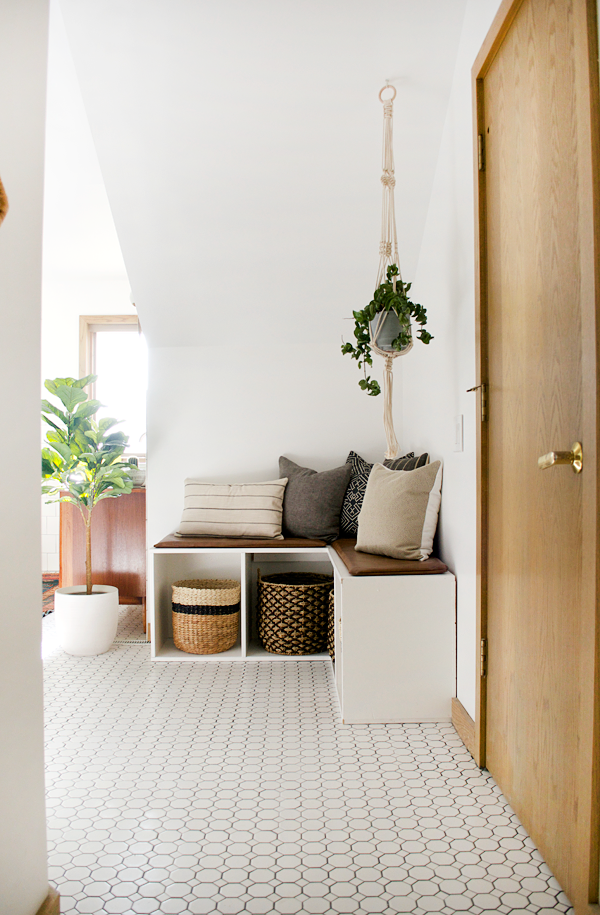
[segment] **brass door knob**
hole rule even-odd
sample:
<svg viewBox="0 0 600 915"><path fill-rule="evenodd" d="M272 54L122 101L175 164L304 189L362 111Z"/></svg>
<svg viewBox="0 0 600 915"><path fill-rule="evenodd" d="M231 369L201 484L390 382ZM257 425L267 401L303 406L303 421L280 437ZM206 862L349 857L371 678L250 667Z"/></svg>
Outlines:
<svg viewBox="0 0 600 915"><path fill-rule="evenodd" d="M553 466L561 464L571 464L574 472L579 474L582 470L583 462L583 455L581 443L575 441L570 452L562 452L552 451L538 458L538 467L541 469L547 469Z"/></svg>

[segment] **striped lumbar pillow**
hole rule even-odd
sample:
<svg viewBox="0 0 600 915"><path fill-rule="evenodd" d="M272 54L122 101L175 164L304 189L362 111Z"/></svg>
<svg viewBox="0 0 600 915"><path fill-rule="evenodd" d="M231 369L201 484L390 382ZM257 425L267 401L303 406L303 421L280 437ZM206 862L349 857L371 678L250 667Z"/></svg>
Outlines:
<svg viewBox="0 0 600 915"><path fill-rule="evenodd" d="M212 484L190 479L185 479L184 507L181 523L176 535L180 537L209 537L213 536L282 539L282 521L283 499L287 478L273 481L243 484Z"/></svg>

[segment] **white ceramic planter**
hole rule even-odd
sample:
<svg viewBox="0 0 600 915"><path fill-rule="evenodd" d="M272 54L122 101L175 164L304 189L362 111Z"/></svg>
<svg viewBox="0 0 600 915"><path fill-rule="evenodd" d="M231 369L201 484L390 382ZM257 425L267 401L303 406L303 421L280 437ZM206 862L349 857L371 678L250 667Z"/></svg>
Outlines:
<svg viewBox="0 0 600 915"><path fill-rule="evenodd" d="M107 585L93 585L93 593L89 595L85 593L85 585L58 588L55 594L55 615L57 635L61 646L67 653L77 656L91 656L104 653L111 647L117 631L119 611L118 588Z"/></svg>

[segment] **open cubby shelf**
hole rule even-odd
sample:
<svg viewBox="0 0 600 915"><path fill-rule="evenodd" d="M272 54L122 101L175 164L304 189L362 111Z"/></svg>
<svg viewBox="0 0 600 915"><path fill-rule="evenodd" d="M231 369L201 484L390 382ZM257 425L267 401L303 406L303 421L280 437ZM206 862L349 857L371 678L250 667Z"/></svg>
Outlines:
<svg viewBox="0 0 600 915"><path fill-rule="evenodd" d="M258 568L264 574L289 570L318 572L333 575L333 567L326 547L278 548L274 546L257 552L256 548L155 548L150 551L148 610L153 660L162 661L189 661L203 663L222 660L241 661L247 659L281 661L291 660L298 661L329 660L328 653L304 655L281 655L268 652L261 647L256 636L257 576ZM241 586L241 608L240 631L237 644L226 652L210 655L196 655L181 651L174 646L172 634L171 587L175 581L196 578L229 578L239 581Z"/></svg>

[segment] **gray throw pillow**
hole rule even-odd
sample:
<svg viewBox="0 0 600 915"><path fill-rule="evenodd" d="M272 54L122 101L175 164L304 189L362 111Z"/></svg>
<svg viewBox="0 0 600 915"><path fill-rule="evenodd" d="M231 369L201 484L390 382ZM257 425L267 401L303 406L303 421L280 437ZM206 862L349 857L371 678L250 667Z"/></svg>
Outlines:
<svg viewBox="0 0 600 915"><path fill-rule="evenodd" d="M320 539L330 542L338 538L340 513L345 491L350 478L351 468L349 464L327 471L319 472L300 466L283 456L279 460L280 473L288 479L283 506L283 526L286 533L292 536Z"/></svg>

